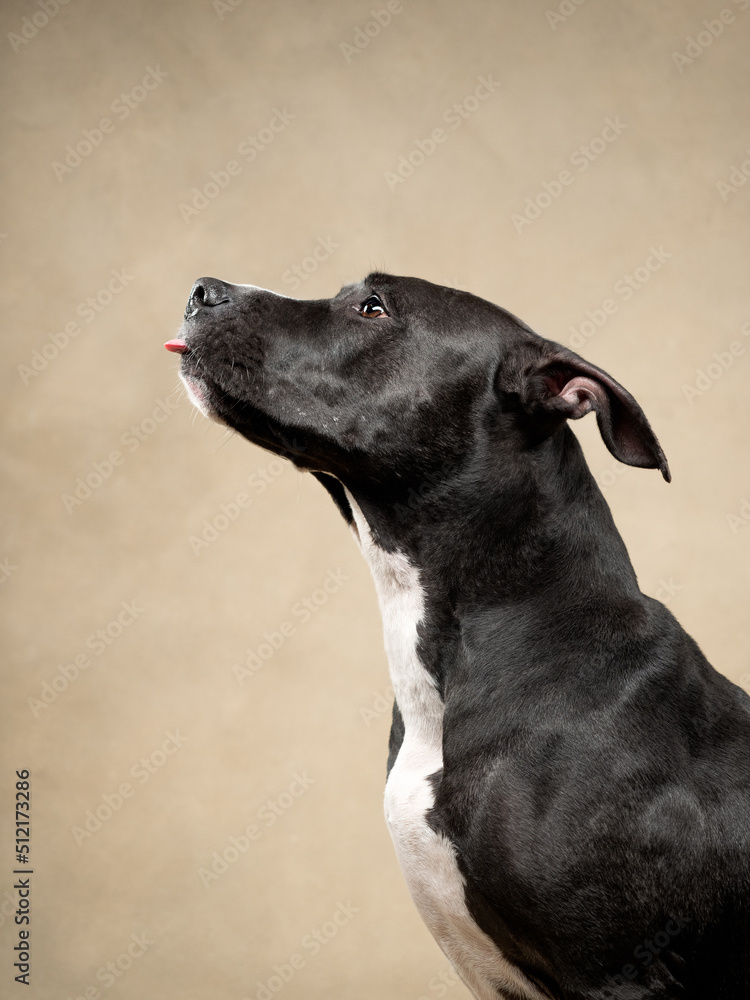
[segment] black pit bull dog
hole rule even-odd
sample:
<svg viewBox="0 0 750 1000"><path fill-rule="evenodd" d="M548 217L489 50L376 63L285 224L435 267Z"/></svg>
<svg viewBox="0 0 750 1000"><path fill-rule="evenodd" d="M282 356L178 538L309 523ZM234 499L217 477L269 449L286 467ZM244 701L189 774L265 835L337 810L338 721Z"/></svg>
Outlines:
<svg viewBox="0 0 750 1000"><path fill-rule="evenodd" d="M416 279L375 273L329 300L299 301L258 288L202 278L193 286L181 336L165 346L181 354L181 376L199 410L314 475L328 490L355 535L375 577L395 698L384 809L400 865L422 918L470 990L481 1000L645 1000L747 1000L750 996L750 697L715 670L665 607L641 593L627 551L567 421L594 411L606 446L620 462L669 474L666 458L638 403L614 378L485 300Z"/></svg>

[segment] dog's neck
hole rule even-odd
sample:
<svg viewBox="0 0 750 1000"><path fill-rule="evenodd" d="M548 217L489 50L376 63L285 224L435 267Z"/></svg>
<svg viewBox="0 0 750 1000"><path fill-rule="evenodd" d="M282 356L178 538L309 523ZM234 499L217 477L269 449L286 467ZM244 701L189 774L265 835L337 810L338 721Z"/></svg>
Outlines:
<svg viewBox="0 0 750 1000"><path fill-rule="evenodd" d="M565 426L542 446L517 461L512 468L496 469L480 457L451 476L410 487L400 498L389 495L387 503L366 491L346 490L355 502L359 521L366 521L373 544L387 551L399 551L417 568L430 592L438 590L442 579L456 604L503 603L546 590L552 583L568 581L571 594L600 590L601 584L632 595L639 593L634 570L607 504L589 470L575 435Z"/></svg>
<svg viewBox="0 0 750 1000"><path fill-rule="evenodd" d="M466 469L422 492L412 490L410 505L374 502L368 495L347 491L360 544L373 573L384 619L388 621L386 640L391 663L408 644L394 623L420 620L420 655L437 679L445 677L454 661L453 642L459 643L463 621L477 614L505 620L527 617L540 624L575 618L579 609L599 603L604 592L613 617L643 601L629 556L606 503L589 470L575 435L566 427L512 469L512 476L491 472L479 483L477 468Z"/></svg>

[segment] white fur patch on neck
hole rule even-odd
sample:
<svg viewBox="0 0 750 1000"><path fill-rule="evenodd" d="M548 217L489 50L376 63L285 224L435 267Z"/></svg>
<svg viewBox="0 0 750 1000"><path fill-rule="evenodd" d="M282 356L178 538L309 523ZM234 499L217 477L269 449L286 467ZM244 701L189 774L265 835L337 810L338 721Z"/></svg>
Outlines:
<svg viewBox="0 0 750 1000"><path fill-rule="evenodd" d="M361 509L347 489L355 524L354 534L371 569L383 618L385 647L388 658L392 684L405 729L404 739L386 785L385 814L400 866L411 895L427 927L477 1000L501 1000L508 995L518 1000L545 1000L544 995L514 966L508 962L492 940L478 927L467 909L464 890L465 882L457 866L455 846L447 837L434 831L426 820L436 798L430 778L443 768L442 742L444 705L433 679L418 657L418 626L424 617L425 602L418 571L401 552L387 552L375 542Z"/></svg>

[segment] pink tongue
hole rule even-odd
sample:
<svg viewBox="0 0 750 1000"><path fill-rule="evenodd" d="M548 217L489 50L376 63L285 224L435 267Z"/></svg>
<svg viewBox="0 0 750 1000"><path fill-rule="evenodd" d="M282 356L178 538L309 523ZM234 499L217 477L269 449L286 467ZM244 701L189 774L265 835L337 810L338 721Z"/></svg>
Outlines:
<svg viewBox="0 0 750 1000"><path fill-rule="evenodd" d="M174 339L165 343L164 346L168 351L178 353L185 353L188 349L186 343L183 339Z"/></svg>

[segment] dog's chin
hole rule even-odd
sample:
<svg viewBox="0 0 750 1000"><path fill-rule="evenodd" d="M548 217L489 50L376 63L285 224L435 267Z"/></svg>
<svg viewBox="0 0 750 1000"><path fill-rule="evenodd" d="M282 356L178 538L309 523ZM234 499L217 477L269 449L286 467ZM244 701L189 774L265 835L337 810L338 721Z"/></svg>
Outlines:
<svg viewBox="0 0 750 1000"><path fill-rule="evenodd" d="M211 420L222 425L226 425L226 421L221 418L211 403L209 393L205 382L201 379L191 375L185 375L181 373L180 377L186 388L189 399L198 410L205 416Z"/></svg>

